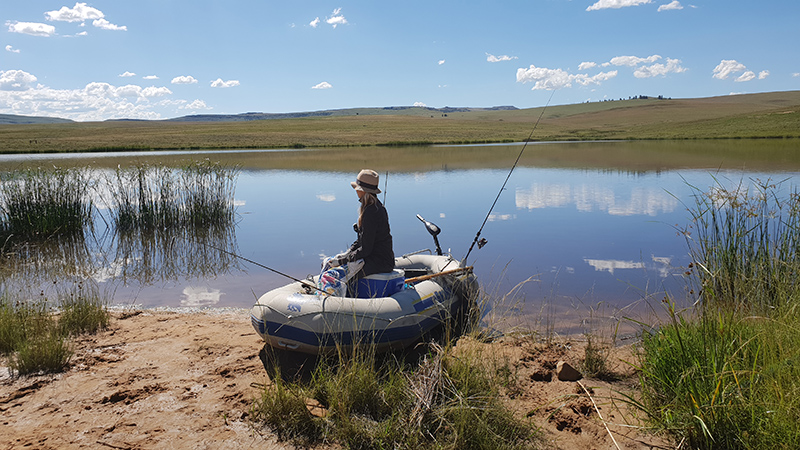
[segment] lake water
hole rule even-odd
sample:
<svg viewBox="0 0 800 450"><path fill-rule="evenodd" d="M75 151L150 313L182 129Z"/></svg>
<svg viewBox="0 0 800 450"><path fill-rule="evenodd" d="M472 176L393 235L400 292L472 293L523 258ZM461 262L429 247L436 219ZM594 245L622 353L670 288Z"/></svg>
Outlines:
<svg viewBox="0 0 800 450"><path fill-rule="evenodd" d="M113 167L144 162L178 166L192 160L208 158L241 167L236 187L237 225L204 245L193 243L170 253L148 244L128 245L128 252L120 252L121 244L100 218L85 252L87 274L113 295L113 303L153 307L249 307L261 293L289 282L288 278L214 250L220 247L299 279L319 272L321 257L344 251L355 238L351 224L356 220L357 198L349 184L361 168L370 167L380 172L384 200L389 213L396 255L433 248L433 241L415 215L419 214L443 229L439 239L444 250L461 259L466 254L521 149L523 144L490 146L341 149L291 151L187 152L0 156L0 170L12 171L27 166L91 166L100 174ZM495 311L540 318L576 312L618 317L645 313L666 294L683 302L692 302L683 274L689 261L685 238L677 231L688 225L694 185L702 191L716 184L730 186L760 180L783 181L784 189L792 189L800 172L800 142L792 141L681 142L528 144L480 235L489 241L482 249L474 248L468 258L483 288L495 298ZM24 270L4 276L6 289L47 289L47 274L35 281ZM67 257L43 257L74 265Z"/></svg>

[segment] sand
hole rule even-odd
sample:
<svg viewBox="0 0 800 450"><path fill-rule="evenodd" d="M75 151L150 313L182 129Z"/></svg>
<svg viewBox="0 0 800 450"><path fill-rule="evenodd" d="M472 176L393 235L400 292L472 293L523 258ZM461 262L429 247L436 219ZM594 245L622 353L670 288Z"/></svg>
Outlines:
<svg viewBox="0 0 800 450"><path fill-rule="evenodd" d="M268 430L254 426L248 419L250 406L259 392L257 385L269 382L259 354L264 344L252 329L247 310L211 310L198 312L139 311L115 314L109 329L77 340L69 369L62 374L12 378L5 367L0 367L0 448L73 449L81 448L116 449L241 449L245 448L276 449L293 448L290 444L280 442ZM635 393L636 379L632 368L622 361L634 361L631 346L616 347L608 362L620 378L612 383L588 378L575 382L558 381L552 371L560 359L578 366L583 355L583 342L562 338L549 348L530 339L504 338L488 345L464 340L459 346L488 346L487 353L509 362L518 382L502 392L510 407L521 417L530 416L541 429L549 449L633 449L674 448L665 440L636 428L635 415L618 400L622 393Z"/></svg>

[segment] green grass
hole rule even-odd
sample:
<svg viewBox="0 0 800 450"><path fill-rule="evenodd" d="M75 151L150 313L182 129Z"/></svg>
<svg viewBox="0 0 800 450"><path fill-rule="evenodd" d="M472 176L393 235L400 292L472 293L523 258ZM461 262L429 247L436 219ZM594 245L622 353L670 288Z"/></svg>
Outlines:
<svg viewBox="0 0 800 450"><path fill-rule="evenodd" d="M678 311L670 299L664 298L672 321L643 336L641 359L642 405L655 423L687 442L691 448L761 449L795 448L800 439L800 320L800 286L796 282L800 264L798 252L800 205L797 193L783 194L779 186L769 182L756 182L753 187L718 188L696 195L692 225L685 230L693 260L687 274L701 299L694 310Z"/></svg>
<svg viewBox="0 0 800 450"><path fill-rule="evenodd" d="M86 284L81 282L59 295L59 311L58 324L62 333L66 335L73 335L97 332L108 327L110 318L107 308L107 298L101 294L97 285L92 283Z"/></svg>
<svg viewBox="0 0 800 450"><path fill-rule="evenodd" d="M41 373L59 372L66 368L73 354L70 336L85 333L93 333L106 327L109 322L109 316L106 306L106 301L98 294L96 289L89 289L80 283L71 290L58 295L57 303L60 311L56 314L45 297L32 300L28 299L17 299L5 294L0 299L0 354L7 356L10 373L19 376Z"/></svg>
<svg viewBox="0 0 800 450"><path fill-rule="evenodd" d="M377 355L366 347L358 347L352 352L338 354L317 364L309 381L285 382L279 372L271 375L274 383L265 387L254 404L250 418L276 432L280 438L301 445L312 445L323 442L334 442L351 449L395 448L458 449L511 449L534 448L538 445L537 436L530 423L516 418L501 402L498 391L500 382L497 370L478 355L435 346L420 363L404 363L393 354ZM311 399L327 409L324 417L313 416L305 405Z"/></svg>
<svg viewBox="0 0 800 450"><path fill-rule="evenodd" d="M84 227L91 224L92 203L90 197L91 183L83 169L34 169L4 174L4 178L0 182L0 213L2 232L7 236L29 239L46 239L52 236L78 236L83 234Z"/></svg>

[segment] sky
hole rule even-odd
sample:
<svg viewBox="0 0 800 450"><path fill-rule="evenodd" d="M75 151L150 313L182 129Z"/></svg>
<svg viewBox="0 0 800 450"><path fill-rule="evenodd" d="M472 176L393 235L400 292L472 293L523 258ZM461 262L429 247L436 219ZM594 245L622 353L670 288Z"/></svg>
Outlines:
<svg viewBox="0 0 800 450"><path fill-rule="evenodd" d="M0 0L0 114L47 116L83 121L118 119L164 119L194 114L280 113L386 106L469 107L515 106L525 108L627 98L640 95L691 98L800 89L800 0L615 0L423 1L113 0L66 2L62 0Z"/></svg>

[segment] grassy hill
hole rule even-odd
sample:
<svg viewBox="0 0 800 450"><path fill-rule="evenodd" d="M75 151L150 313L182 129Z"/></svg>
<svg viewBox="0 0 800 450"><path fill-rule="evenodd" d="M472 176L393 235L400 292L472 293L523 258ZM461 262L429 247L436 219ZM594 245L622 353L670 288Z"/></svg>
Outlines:
<svg viewBox="0 0 800 450"><path fill-rule="evenodd" d="M552 106L545 108L516 109L512 107L431 109L414 107L364 108L314 113L300 113L308 116L249 120L224 120L233 116L210 116L211 120L199 120L204 116L192 116L187 120L153 121L127 121L13 124L0 126L0 152L47 152L182 149L289 148L504 142L518 142L527 139L541 114L543 119L530 138L537 141L582 140L777 138L800 138L800 91L789 91L692 99L638 99Z"/></svg>
<svg viewBox="0 0 800 450"><path fill-rule="evenodd" d="M36 124L59 123L68 123L73 122L72 120L59 118L45 117L12 115L4 114L0 114L0 125L13 124Z"/></svg>

